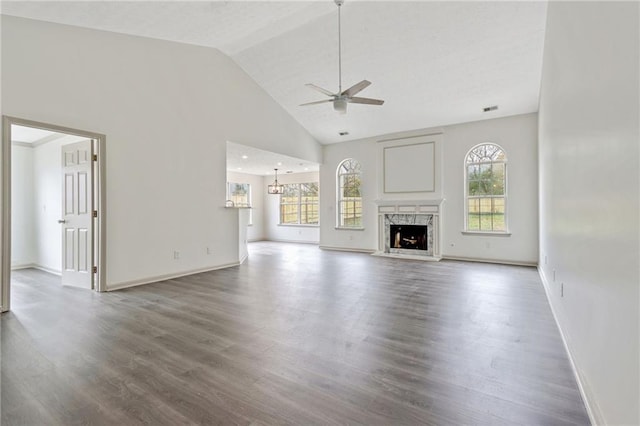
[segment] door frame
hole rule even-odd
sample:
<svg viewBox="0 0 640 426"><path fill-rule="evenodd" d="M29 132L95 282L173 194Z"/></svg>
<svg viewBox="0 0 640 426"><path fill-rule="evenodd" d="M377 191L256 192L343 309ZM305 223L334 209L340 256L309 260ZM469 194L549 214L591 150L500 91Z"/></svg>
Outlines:
<svg viewBox="0 0 640 426"><path fill-rule="evenodd" d="M93 210L97 210L93 233L93 266L97 266L97 273L92 274L92 288L99 292L106 291L106 164L106 136L102 134L9 116L2 115L2 146L0 152L0 201L2 207L0 211L0 312L10 311L11 248L11 125L18 125L74 135L96 140L95 152L97 156L93 169L93 187L94 191L92 203Z"/></svg>

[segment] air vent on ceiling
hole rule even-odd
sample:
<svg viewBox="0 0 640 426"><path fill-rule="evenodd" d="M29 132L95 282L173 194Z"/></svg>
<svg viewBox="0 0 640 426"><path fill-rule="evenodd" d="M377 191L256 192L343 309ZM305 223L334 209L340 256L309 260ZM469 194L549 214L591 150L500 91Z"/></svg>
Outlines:
<svg viewBox="0 0 640 426"><path fill-rule="evenodd" d="M494 106L491 106L483 108L483 112L488 112L493 111L498 109L498 106L496 105L492 105Z"/></svg>
<svg viewBox="0 0 640 426"><path fill-rule="evenodd" d="M340 137L341 136L344 136L349 135L349 132L347 131L341 131L343 132L339 132Z"/></svg>

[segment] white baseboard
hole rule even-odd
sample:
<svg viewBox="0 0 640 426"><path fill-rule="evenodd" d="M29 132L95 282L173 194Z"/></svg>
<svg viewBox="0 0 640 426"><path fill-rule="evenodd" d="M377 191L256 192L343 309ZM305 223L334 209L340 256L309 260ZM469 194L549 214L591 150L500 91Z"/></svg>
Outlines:
<svg viewBox="0 0 640 426"><path fill-rule="evenodd" d="M278 239L265 239L261 241L275 242L292 243L317 245L320 243L317 241L300 241L296 240Z"/></svg>
<svg viewBox="0 0 640 426"><path fill-rule="evenodd" d="M37 269L42 271L45 272L56 275L61 276L61 270L52 269L38 264L36 263L29 263L27 264L23 264L13 265L11 266L11 270L31 269Z"/></svg>
<svg viewBox="0 0 640 426"><path fill-rule="evenodd" d="M24 269L35 268L37 264L33 263L24 263L22 264L12 264L11 266L11 270L19 270Z"/></svg>
<svg viewBox="0 0 640 426"><path fill-rule="evenodd" d="M142 285L149 284L176 278L217 270L240 265L243 262L235 262L231 263L213 267L209 267L175 273L171 274L167 274L135 280L129 281L108 285L107 291L109 292Z"/></svg>
<svg viewBox="0 0 640 426"><path fill-rule="evenodd" d="M542 269L538 266L537 268L542 282L544 290L556 324L561 336L562 341L570 362L571 367L588 414L590 421L593 426L606 424L603 415L594 398L590 397L591 392L586 380L582 377L576 364L565 334L558 319L558 317L550 296L551 290L549 283Z"/></svg>
<svg viewBox="0 0 640 426"><path fill-rule="evenodd" d="M319 248L323 250L339 251L352 252L356 252L363 253L372 254L376 251L375 250L359 248L352 248L340 247L332 246L320 245Z"/></svg>
<svg viewBox="0 0 640 426"><path fill-rule="evenodd" d="M538 267L537 262L515 261L508 260L490 259L481 258L465 257L453 256L443 255L442 259L450 260L463 261L484 263L503 264L508 265L521 266Z"/></svg>

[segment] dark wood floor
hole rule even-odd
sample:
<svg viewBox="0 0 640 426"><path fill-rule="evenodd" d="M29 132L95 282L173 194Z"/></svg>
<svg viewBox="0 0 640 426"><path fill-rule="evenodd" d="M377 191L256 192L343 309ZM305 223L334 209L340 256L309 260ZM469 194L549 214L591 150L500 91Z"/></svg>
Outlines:
<svg viewBox="0 0 640 426"><path fill-rule="evenodd" d="M259 424L502 425L587 425L589 421L535 268L444 261L435 263L373 257L365 254L322 251L315 246L274 243L252 243L248 261L241 266L110 293L100 293L59 286L57 277L33 270L13 272L13 312L1 316L1 425L104 425Z"/></svg>

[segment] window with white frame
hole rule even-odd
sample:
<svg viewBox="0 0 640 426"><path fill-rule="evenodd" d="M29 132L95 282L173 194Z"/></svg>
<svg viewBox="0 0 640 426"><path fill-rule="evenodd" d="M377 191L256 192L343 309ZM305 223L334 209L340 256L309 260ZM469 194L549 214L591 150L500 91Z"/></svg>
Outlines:
<svg viewBox="0 0 640 426"><path fill-rule="evenodd" d="M251 185L247 183L242 183L228 182L227 187L227 200L232 200L235 207L251 207ZM252 225L252 210L249 213L249 224Z"/></svg>
<svg viewBox="0 0 640 426"><path fill-rule="evenodd" d="M466 227L466 231L489 232L507 232L506 198L507 178L507 157L504 151L500 146L490 143L485 143L476 146L469 151L465 160Z"/></svg>
<svg viewBox="0 0 640 426"><path fill-rule="evenodd" d="M363 228L362 214L363 212L362 206L361 185L361 166L359 162L353 159L346 159L338 165L337 174L337 226L340 228Z"/></svg>
<svg viewBox="0 0 640 426"><path fill-rule="evenodd" d="M289 225L317 225L319 222L319 194L317 181L308 183L302 183L284 184L284 191L280 196L280 224Z"/></svg>

